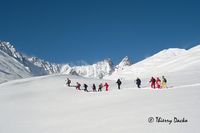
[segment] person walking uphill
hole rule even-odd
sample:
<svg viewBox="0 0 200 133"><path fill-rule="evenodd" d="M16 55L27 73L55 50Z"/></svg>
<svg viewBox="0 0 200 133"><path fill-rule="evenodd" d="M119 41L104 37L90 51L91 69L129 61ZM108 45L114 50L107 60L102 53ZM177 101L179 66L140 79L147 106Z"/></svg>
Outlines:
<svg viewBox="0 0 200 133"><path fill-rule="evenodd" d="M67 83L66 83L70 88L71 81L68 77L67 79Z"/></svg>
<svg viewBox="0 0 200 133"><path fill-rule="evenodd" d="M108 83L105 83L104 87L105 86L106 87L106 91L108 91L108 87L109 87Z"/></svg>
<svg viewBox="0 0 200 133"><path fill-rule="evenodd" d="M141 82L141 81L137 76L136 83L137 87L140 88Z"/></svg>
<svg viewBox="0 0 200 133"><path fill-rule="evenodd" d="M155 83L156 81L154 77L152 77L150 81L151 85L152 86L150 87L155 89Z"/></svg>
<svg viewBox="0 0 200 133"><path fill-rule="evenodd" d="M77 82L76 89L78 90L82 90L80 89L81 85L81 84Z"/></svg>
<svg viewBox="0 0 200 133"><path fill-rule="evenodd" d="M161 87L161 81L157 76L156 83L156 88L160 89Z"/></svg>
<svg viewBox="0 0 200 133"><path fill-rule="evenodd" d="M168 88L167 85L167 81L165 77L163 75L162 78L162 88Z"/></svg>
<svg viewBox="0 0 200 133"><path fill-rule="evenodd" d="M94 93L95 91L96 93L96 85L94 83L92 87Z"/></svg>
<svg viewBox="0 0 200 133"><path fill-rule="evenodd" d="M87 87L88 89L88 85L86 84L84 84L84 91L87 92L88 92Z"/></svg>
<svg viewBox="0 0 200 133"><path fill-rule="evenodd" d="M119 90L122 83L120 79L118 79L116 83L118 84L118 88Z"/></svg>
<svg viewBox="0 0 200 133"><path fill-rule="evenodd" d="M98 92L101 91L102 91L103 86L102 82L101 84L99 84Z"/></svg>

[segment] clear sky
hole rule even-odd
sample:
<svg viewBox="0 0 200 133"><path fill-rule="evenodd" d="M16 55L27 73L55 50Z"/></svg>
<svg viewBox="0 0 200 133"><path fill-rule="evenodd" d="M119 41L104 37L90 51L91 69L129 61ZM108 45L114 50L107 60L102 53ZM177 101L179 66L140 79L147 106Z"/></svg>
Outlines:
<svg viewBox="0 0 200 133"><path fill-rule="evenodd" d="M38 56L40 58L56 63L63 63L84 61L91 63L107 58L111 58L117 64L123 57L128 56L135 62L143 59L163 49L172 47L189 48L200 43L200 1L188 0L105 0L0 0L0 40L10 42L20 51L28 55Z"/></svg>

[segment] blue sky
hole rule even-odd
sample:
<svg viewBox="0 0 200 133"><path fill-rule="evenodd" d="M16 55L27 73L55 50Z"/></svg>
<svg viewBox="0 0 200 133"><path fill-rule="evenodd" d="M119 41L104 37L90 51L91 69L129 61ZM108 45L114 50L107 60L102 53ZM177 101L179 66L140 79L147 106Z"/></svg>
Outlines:
<svg viewBox="0 0 200 133"><path fill-rule="evenodd" d="M0 0L0 40L11 42L18 50L28 55L33 55L55 63L63 63L72 62L76 63L83 60L89 63L93 63L106 58L111 58L114 63L118 63L123 57L128 56L135 62L143 59L163 49L172 47L189 48L200 43L200 7L199 9L200 2L192 0L157 0L159 1L151 0L82 0L13 0Z"/></svg>

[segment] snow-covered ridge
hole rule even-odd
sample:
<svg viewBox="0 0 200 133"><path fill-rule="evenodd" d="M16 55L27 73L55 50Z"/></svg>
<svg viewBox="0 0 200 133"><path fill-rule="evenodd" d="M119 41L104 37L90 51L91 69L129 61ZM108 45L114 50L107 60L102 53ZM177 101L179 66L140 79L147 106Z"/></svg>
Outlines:
<svg viewBox="0 0 200 133"><path fill-rule="evenodd" d="M7 81L16 79L21 78L31 77L32 76L29 70L22 64L14 58L13 58L4 52L0 50L0 83L5 82Z"/></svg>
<svg viewBox="0 0 200 133"><path fill-rule="evenodd" d="M128 67L121 71L114 71L112 75L104 77L107 79L116 79L120 77L124 79L134 79L137 77L148 77L155 76L155 75L159 76L180 71L183 73L191 71L191 70L196 71L200 71L200 45L197 46L192 48L188 50L183 49L173 48L163 50L156 54Z"/></svg>
<svg viewBox="0 0 200 133"><path fill-rule="evenodd" d="M0 40L0 50L4 52L10 56L11 57L15 59L20 63L29 71L31 75L35 76L39 76L44 75L51 74L59 72L59 65L49 63L49 62L42 60L36 57L27 57L27 56L22 54L15 49L13 45L8 42L1 42Z"/></svg>
<svg viewBox="0 0 200 133"><path fill-rule="evenodd" d="M47 74L51 74L60 73L60 69L62 66L63 65L53 63L49 63L48 61L43 60L36 57L28 57L27 59L36 66L40 68L43 68L44 70Z"/></svg>
<svg viewBox="0 0 200 133"><path fill-rule="evenodd" d="M112 73L113 69L113 64L111 60L112 59L105 59L105 60L98 62L95 64L83 66L77 66L71 67L68 65L66 65L61 69L64 70L60 72L63 74L69 74L78 75L86 77L95 78L102 78L106 75L108 75Z"/></svg>
<svg viewBox="0 0 200 133"><path fill-rule="evenodd" d="M24 70L25 68L29 74L29 75L36 76L46 75L53 74L60 74L58 73L64 74L68 74L81 76L93 78L102 78L106 75L108 75L112 73L114 67L112 62L111 59L107 59L103 60L91 65L77 66L71 66L68 64L59 64L51 63L47 61L41 59L37 57L31 57L24 55L17 51L13 45L8 42L1 42L0 40L0 51L4 52L6 54L11 58L12 58L19 64L21 64L21 68L22 66ZM1 71L5 71L10 70L14 67L8 66L3 68L2 67ZM24 76L20 76L18 77L24 78ZM1 72L0 75L2 78ZM21 74L18 75L23 75L23 73ZM7 69L7 70L3 70L3 69ZM16 70L11 70L14 71ZM10 79L5 79L8 80Z"/></svg>
<svg viewBox="0 0 200 133"><path fill-rule="evenodd" d="M131 66L132 64L132 63L127 55L125 58L123 58L121 62L115 67L115 71L120 71L127 67Z"/></svg>
<svg viewBox="0 0 200 133"><path fill-rule="evenodd" d="M20 61L23 61L23 57L21 53L20 53L15 49L13 45L12 45L8 42L1 42L0 40L0 50L6 53L10 56Z"/></svg>

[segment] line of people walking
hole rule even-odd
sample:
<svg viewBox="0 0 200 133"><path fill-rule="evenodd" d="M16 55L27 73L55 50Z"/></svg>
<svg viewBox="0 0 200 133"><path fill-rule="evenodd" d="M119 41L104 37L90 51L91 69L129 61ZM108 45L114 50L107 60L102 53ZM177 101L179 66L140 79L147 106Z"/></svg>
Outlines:
<svg viewBox="0 0 200 133"><path fill-rule="evenodd" d="M101 92L103 88L104 87L105 87L105 91L108 91L109 89L109 84L106 82L103 86L103 83L100 83L98 87L98 91L96 86L94 83L92 86L92 91L94 92L98 92L96 91ZM81 84L78 82L75 83L77 84L73 86L72 84L71 86L71 81L68 77L67 80L66 84L70 87L75 87L77 91L78 90L81 90ZM83 85L84 89L82 89L86 92L89 92L88 87L88 85L84 83Z"/></svg>
<svg viewBox="0 0 200 133"><path fill-rule="evenodd" d="M163 76L162 75L162 79L161 81L159 77L155 78L153 77L152 76L150 81L149 81L151 88L155 88L153 89L157 88L159 89L162 88L168 88L167 85L167 81L165 77ZM90 87L92 87L92 91L94 92L98 92L96 91L101 92L103 88L104 87L105 87L105 91L109 91L109 84L106 82L105 84L101 83L98 86L98 91L96 85L94 84ZM75 83L77 84L73 86L71 85L71 81L68 77L67 80L66 84L70 87L75 87L77 91L78 90L81 90L81 84L78 82ZM138 88L141 88L141 83L142 83L141 79L137 77L135 81L136 84ZM117 84L117 86L120 91L121 88L122 82L119 78L116 82ZM90 92L88 90L88 86L85 82L83 85L84 89L82 89L86 92Z"/></svg>
<svg viewBox="0 0 200 133"><path fill-rule="evenodd" d="M163 75L162 78L162 82L159 78L159 77L156 78L156 80L153 76L150 81L149 81L151 85L150 84L151 88L155 88L153 89L157 88L161 89L159 88L168 88L167 85L167 81L165 77ZM141 82L142 82L140 78L137 77L135 81L136 84L138 88L141 88ZM121 86L122 82L119 78L116 83L117 83L118 87L118 89L121 89Z"/></svg>

